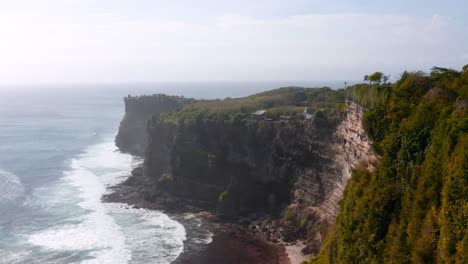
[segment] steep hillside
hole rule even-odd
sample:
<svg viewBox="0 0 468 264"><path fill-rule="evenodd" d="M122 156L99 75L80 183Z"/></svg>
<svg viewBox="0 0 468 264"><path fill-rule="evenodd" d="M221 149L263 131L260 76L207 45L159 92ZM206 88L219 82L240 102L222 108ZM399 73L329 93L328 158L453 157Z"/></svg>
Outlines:
<svg viewBox="0 0 468 264"><path fill-rule="evenodd" d="M468 263L468 161L468 122L467 115L468 99L468 65L461 72L442 68L434 68L428 76L420 72L403 74L400 80L394 85L361 85L353 87L348 91L359 102L370 107L364 115L365 129L374 141L373 146L381 158L374 171L369 171L364 164L353 171L353 175L345 190L343 199L340 205L341 211L319 256L309 263Z"/></svg>

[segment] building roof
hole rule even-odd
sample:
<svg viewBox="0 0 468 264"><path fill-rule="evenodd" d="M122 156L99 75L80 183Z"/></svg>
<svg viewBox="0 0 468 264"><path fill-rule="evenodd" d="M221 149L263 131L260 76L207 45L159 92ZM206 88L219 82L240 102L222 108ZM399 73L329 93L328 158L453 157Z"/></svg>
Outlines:
<svg viewBox="0 0 468 264"><path fill-rule="evenodd" d="M251 114L255 115L260 116L265 114L266 112L266 110L259 110Z"/></svg>

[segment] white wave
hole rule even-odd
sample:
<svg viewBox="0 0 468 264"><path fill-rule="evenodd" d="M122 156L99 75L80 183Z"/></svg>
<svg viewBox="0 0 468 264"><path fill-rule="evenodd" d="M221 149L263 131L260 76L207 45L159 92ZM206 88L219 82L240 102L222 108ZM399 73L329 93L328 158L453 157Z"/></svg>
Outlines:
<svg viewBox="0 0 468 264"><path fill-rule="evenodd" d="M192 244L208 244L212 242L214 234L209 230L212 230L212 225L203 220L198 216L192 213L186 213L181 216L181 221L186 225L189 230L190 234L190 238L188 242Z"/></svg>
<svg viewBox="0 0 468 264"><path fill-rule="evenodd" d="M198 238L196 237L192 238L192 242L198 244L210 244L213 240L213 236L215 235L211 232L206 232L204 235L204 237L200 237Z"/></svg>
<svg viewBox="0 0 468 264"><path fill-rule="evenodd" d="M120 229L101 202L101 196L105 191L105 186L100 182L98 177L82 165L79 159L72 161L72 170L66 173L65 180L67 181L78 189L81 200L79 206L91 212L78 218L79 224L69 224L52 228L32 235L28 238L30 243L54 250L65 250L69 251L82 250L92 250L92 256L96 258L82 262L85 263L127 263L131 258L131 252L126 248L124 235Z"/></svg>
<svg viewBox="0 0 468 264"><path fill-rule="evenodd" d="M12 264L21 263L24 258L28 255L28 253L23 251L18 252L14 252L4 251L0 250L0 263L7 263Z"/></svg>
<svg viewBox="0 0 468 264"><path fill-rule="evenodd" d="M163 264L170 263L178 257L183 250L186 233L184 227L179 223L173 220L166 215L158 211L143 209L138 209L132 208L125 204L111 203L106 205L118 223L120 223L127 238L128 245L132 252L132 262L139 263L148 263Z"/></svg>
<svg viewBox="0 0 468 264"><path fill-rule="evenodd" d="M192 213L187 213L183 215L183 219L186 220L191 220L197 217Z"/></svg>
<svg viewBox="0 0 468 264"><path fill-rule="evenodd" d="M0 206L14 202L24 198L25 193L24 188L22 184L20 179L14 174L6 171L0 170Z"/></svg>
<svg viewBox="0 0 468 264"><path fill-rule="evenodd" d="M117 152L112 140L108 142L91 146L82 154L71 162L71 171L65 172L63 180L54 188L54 194L41 193L47 197L41 201L48 201L54 205L65 206L74 200L67 196L76 194L79 201L78 205L85 213L79 216L70 218L67 224L60 225L29 235L28 242L55 251L88 251L93 258L84 260L80 263L109 263L116 264L134 262L135 258L141 255L147 256L152 250L160 253L153 255L159 259L152 259L151 263L169 263L177 257L182 251L185 238L185 229L178 223L172 220L163 213L141 209L134 209L122 204L108 204L102 203L101 198L108 186L116 184L125 180L134 166L141 161L129 155ZM136 251L148 248L148 252L140 253ZM66 203L60 204L61 199L66 200ZM69 190L70 185L75 191Z"/></svg>

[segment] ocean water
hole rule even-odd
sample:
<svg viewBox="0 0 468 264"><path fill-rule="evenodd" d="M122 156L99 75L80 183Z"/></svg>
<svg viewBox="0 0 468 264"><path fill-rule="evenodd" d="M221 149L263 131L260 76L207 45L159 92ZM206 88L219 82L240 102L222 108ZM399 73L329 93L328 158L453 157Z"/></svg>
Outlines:
<svg viewBox="0 0 468 264"><path fill-rule="evenodd" d="M44 93L36 90L29 93L22 91L10 91L1 95L0 104L0 263L169 263L181 253L186 236L184 227L161 212L132 208L125 204L102 203L101 196L107 192L107 187L123 181L141 160L118 151L113 142L123 111L122 95L103 90L67 93L57 91Z"/></svg>
<svg viewBox="0 0 468 264"><path fill-rule="evenodd" d="M211 242L211 234L203 229L201 221L191 214L170 217L162 212L133 208L125 204L103 203L100 198L107 192L109 187L125 180L133 168L143 161L139 158L119 152L114 144L114 138L124 112L123 97L128 94L149 94L161 92L189 97L216 98L241 96L286 85L286 82L268 83L182 83L118 85L75 85L71 86L47 85L26 87L0 86L0 263L113 263L170 263L185 249ZM303 83L288 83L298 85L308 85Z"/></svg>

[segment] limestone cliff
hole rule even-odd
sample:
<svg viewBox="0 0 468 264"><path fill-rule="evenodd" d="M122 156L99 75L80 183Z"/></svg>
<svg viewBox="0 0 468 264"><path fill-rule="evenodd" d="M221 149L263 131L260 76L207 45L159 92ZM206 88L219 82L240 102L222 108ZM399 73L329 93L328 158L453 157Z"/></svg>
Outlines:
<svg viewBox="0 0 468 264"><path fill-rule="evenodd" d="M329 142L317 142L310 145L318 157L325 161L309 168L304 168L295 181L292 200L280 225L279 232L289 240L300 238L308 240L303 251L307 253L317 253L326 232L326 227L331 224L339 212L339 203L341 199L347 182L351 177L352 169L361 163L371 164L378 159L372 150L371 143L363 128L362 122L363 108L351 101L347 101L347 107L344 118L336 128Z"/></svg>
<svg viewBox="0 0 468 264"><path fill-rule="evenodd" d="M147 133L146 131L148 122L153 114L164 112L168 112L177 110L191 100L185 98L174 96L169 96L161 94L154 94L156 95L144 96L129 96L124 98L125 108L125 114L120 124L119 130L115 140L116 145L121 151L130 153L139 156L143 156L147 145Z"/></svg>
<svg viewBox="0 0 468 264"><path fill-rule="evenodd" d="M362 108L352 102L347 102L347 109L340 119L333 120L317 117L313 120L271 121L228 121L196 119L190 122L181 122L154 116L148 126L149 140L145 158L143 178L145 185L144 191L147 199L170 203L188 203L215 209L220 216L230 218L241 216L268 214L279 220L274 220L264 223L263 227L271 238L279 238L285 241L305 240L307 245L304 251L308 253L315 253L319 249L324 231L323 227L330 223L339 212L339 204L344 188L353 168L363 161L375 159L368 139L361 124Z"/></svg>

